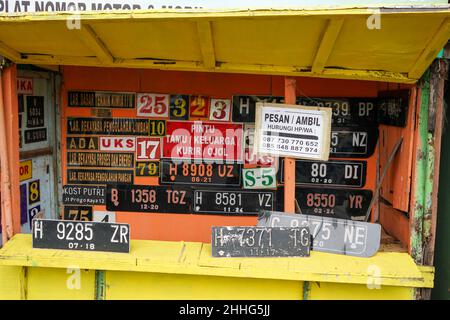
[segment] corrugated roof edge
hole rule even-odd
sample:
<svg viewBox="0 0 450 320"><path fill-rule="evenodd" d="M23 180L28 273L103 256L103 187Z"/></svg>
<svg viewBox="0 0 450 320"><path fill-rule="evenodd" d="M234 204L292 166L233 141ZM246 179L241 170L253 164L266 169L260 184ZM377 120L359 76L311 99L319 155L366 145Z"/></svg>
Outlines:
<svg viewBox="0 0 450 320"><path fill-rule="evenodd" d="M130 10L83 11L38 12L15 13L0 14L0 21L41 20L43 16L47 20L58 20L63 19L68 15L72 15L75 13L82 18L94 17L99 18L115 16L124 16L128 18L185 18L201 16L205 18L209 17L214 18L234 16L239 17L262 16L276 16L335 15L343 14L362 15L367 15L372 14L376 10L383 14L396 13L414 14L415 13L450 13L450 4L446 5L431 5L373 6L331 7L297 7L275 8L247 8L225 9L152 9Z"/></svg>

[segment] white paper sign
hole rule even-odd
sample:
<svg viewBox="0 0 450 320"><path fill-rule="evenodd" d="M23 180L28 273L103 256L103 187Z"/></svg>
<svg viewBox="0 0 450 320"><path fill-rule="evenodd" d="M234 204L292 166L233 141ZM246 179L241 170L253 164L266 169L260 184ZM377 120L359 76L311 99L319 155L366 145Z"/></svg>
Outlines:
<svg viewBox="0 0 450 320"><path fill-rule="evenodd" d="M93 214L93 221L96 222L102 222L115 223L116 221L116 219L115 212L103 211L94 211Z"/></svg>
<svg viewBox="0 0 450 320"><path fill-rule="evenodd" d="M331 108L311 107L297 105L293 105L269 103L256 103L256 119L255 142L254 152L260 154L265 154L277 156L282 156L303 159L328 160L330 148L331 118Z"/></svg>

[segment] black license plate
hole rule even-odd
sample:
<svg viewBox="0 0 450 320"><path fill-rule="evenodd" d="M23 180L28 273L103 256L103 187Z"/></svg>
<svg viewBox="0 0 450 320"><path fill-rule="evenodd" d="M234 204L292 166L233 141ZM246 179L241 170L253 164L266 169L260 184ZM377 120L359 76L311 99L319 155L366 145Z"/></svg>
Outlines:
<svg viewBox="0 0 450 320"><path fill-rule="evenodd" d="M161 169L160 184L176 184L199 185L199 184L225 186L240 186L241 178L242 165L238 164L216 163L207 163L183 162L163 159L165 160L161 160Z"/></svg>
<svg viewBox="0 0 450 320"><path fill-rule="evenodd" d="M324 162L320 161L296 160L296 185L312 185L335 186L362 187L365 185L367 166L367 161L356 161L334 160ZM282 159L279 181L284 184L284 159Z"/></svg>
<svg viewBox="0 0 450 320"><path fill-rule="evenodd" d="M255 123L255 112L256 102L283 103L285 97L277 96L247 96L243 95L241 96L233 96L232 103L233 103L232 110L232 122L238 122Z"/></svg>
<svg viewBox="0 0 450 320"><path fill-rule="evenodd" d="M108 185L106 191L106 207L108 211L144 212L159 213L191 213L191 196L192 192L190 188L170 187L138 185Z"/></svg>
<svg viewBox="0 0 450 320"><path fill-rule="evenodd" d="M380 246L381 228L380 224L339 219L332 217L320 217L301 214L287 214L280 212L266 212L258 218L258 226L273 227L295 227L308 225L312 239L312 250L345 255L364 257L370 257L376 254Z"/></svg>
<svg viewBox="0 0 450 320"><path fill-rule="evenodd" d="M400 91L386 92L380 92L381 97L379 101L378 108L378 120L380 124L390 125L395 126L401 127L405 127L407 120L408 111L409 105L409 90L398 90Z"/></svg>
<svg viewBox="0 0 450 320"><path fill-rule="evenodd" d="M295 197L300 208L302 214L332 217L344 219L359 220L365 217L373 195L372 190L358 189L346 189L312 188L296 187ZM283 188L278 188L277 199L283 199ZM277 202L277 211L283 211L283 202Z"/></svg>
<svg viewBox="0 0 450 320"><path fill-rule="evenodd" d="M260 256L283 257L288 257L292 256L301 257L309 256L310 250L310 235L308 227L278 227L274 228L268 227L212 227L212 257L256 257Z"/></svg>
<svg viewBox="0 0 450 320"><path fill-rule="evenodd" d="M350 99L342 98L297 98L297 104L309 106L329 107L332 108L332 127L348 126L375 125L377 124L377 98L348 98Z"/></svg>
<svg viewBox="0 0 450 320"><path fill-rule="evenodd" d="M347 128L333 128L331 133L330 148L330 157L339 158L366 158L371 156L374 152L378 138L378 127L356 128L345 127Z"/></svg>
<svg viewBox="0 0 450 320"><path fill-rule="evenodd" d="M32 238L32 248L74 250L95 251L116 252L129 253L130 249L130 226L126 224L74 221L54 220L33 219Z"/></svg>
<svg viewBox="0 0 450 320"><path fill-rule="evenodd" d="M275 202L275 192L271 191L254 190L250 191L234 190L195 190L194 193L193 205L194 213L233 215L257 215L260 210L272 210Z"/></svg>

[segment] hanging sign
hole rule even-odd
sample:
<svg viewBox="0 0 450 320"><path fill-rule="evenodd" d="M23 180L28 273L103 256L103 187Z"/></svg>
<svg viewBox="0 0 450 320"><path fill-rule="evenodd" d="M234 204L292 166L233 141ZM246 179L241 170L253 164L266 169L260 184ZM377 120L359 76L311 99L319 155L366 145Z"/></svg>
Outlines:
<svg viewBox="0 0 450 320"><path fill-rule="evenodd" d="M44 107L44 96L26 96L26 112L27 116L26 125L27 128L36 128L45 126Z"/></svg>
<svg viewBox="0 0 450 320"><path fill-rule="evenodd" d="M212 227L212 257L259 257L263 256L276 257L305 257L310 255L310 235L308 227L262 227Z"/></svg>
<svg viewBox="0 0 450 320"><path fill-rule="evenodd" d="M150 186L142 185L107 185L106 194L106 210L111 211L139 212L160 213L189 213L191 210L191 188L171 187Z"/></svg>
<svg viewBox="0 0 450 320"><path fill-rule="evenodd" d="M340 254L363 257L370 257L376 254L380 246L381 230L381 225L372 223L354 221L334 218L282 213L283 212L264 212L259 216L258 226L271 227L296 227L308 225L312 236L312 250Z"/></svg>
<svg viewBox="0 0 450 320"><path fill-rule="evenodd" d="M390 125L400 127L405 127L407 118L409 103L409 92L401 91L394 92L399 96L393 97L387 97L379 99L378 110L378 120L380 124Z"/></svg>
<svg viewBox="0 0 450 320"><path fill-rule="evenodd" d="M98 222L115 223L116 221L116 216L114 212L104 211L94 211L93 214L93 221Z"/></svg>
<svg viewBox="0 0 450 320"><path fill-rule="evenodd" d="M88 186L68 185L64 185L63 188L62 202L66 205L105 205L105 186Z"/></svg>
<svg viewBox="0 0 450 320"><path fill-rule="evenodd" d="M232 121L234 122L255 123L255 117L256 103L261 102L280 103L284 103L284 97L278 96L233 96L232 103Z"/></svg>
<svg viewBox="0 0 450 320"><path fill-rule="evenodd" d="M197 213L213 214L232 215L256 215L261 210L269 210L274 207L275 197L275 192L271 191L261 190L246 191L238 190L227 190L195 190L194 195L193 204L194 212Z"/></svg>
<svg viewBox="0 0 450 320"><path fill-rule="evenodd" d="M147 119L121 118L68 118L67 123L67 134L92 135L118 135L123 136L123 135L146 136L165 136L166 130L166 125L165 120Z"/></svg>
<svg viewBox="0 0 450 320"><path fill-rule="evenodd" d="M207 120L209 115L210 103L210 98L206 96L198 95L199 96L193 95L191 95L189 101L189 119L192 120Z"/></svg>
<svg viewBox="0 0 450 320"><path fill-rule="evenodd" d="M193 162L182 162L165 159L161 160L161 173L160 184L177 184L200 185L236 186L240 186L242 166L241 164L233 163L209 163L205 162L201 163Z"/></svg>
<svg viewBox="0 0 450 320"><path fill-rule="evenodd" d="M324 160L328 160L330 148L331 114L330 108L308 107L304 106L280 104L257 103L256 110L255 153L306 159Z"/></svg>
<svg viewBox="0 0 450 320"><path fill-rule="evenodd" d="M244 154L245 164L263 166L272 166L277 164L278 158L274 157L275 156L257 154L254 150L254 139L255 125L246 123L244 126Z"/></svg>
<svg viewBox="0 0 450 320"><path fill-rule="evenodd" d="M189 116L189 95L182 95L176 94L170 96L170 119L177 120L188 120Z"/></svg>
<svg viewBox="0 0 450 320"><path fill-rule="evenodd" d="M332 127L348 126L375 125L377 124L377 98L348 98L350 99L342 98L308 98L298 97L295 104L310 106L327 107L332 108Z"/></svg>
<svg viewBox="0 0 450 320"><path fill-rule="evenodd" d="M156 160L160 159L161 155L161 139L159 138L138 137L136 140L136 160Z"/></svg>
<svg viewBox="0 0 450 320"><path fill-rule="evenodd" d="M67 167L96 167L119 168L134 168L134 154L127 153L97 152L67 152Z"/></svg>
<svg viewBox="0 0 450 320"><path fill-rule="evenodd" d="M46 141L47 139L47 129L45 128L39 128L41 129L25 130L25 144L38 143L36 142Z"/></svg>
<svg viewBox="0 0 450 320"><path fill-rule="evenodd" d="M136 106L134 93L108 92L92 92L72 91L68 91L68 107L80 107L103 108L124 108L128 109L133 108Z"/></svg>
<svg viewBox="0 0 450 320"><path fill-rule="evenodd" d="M334 186L361 187L365 186L367 166L367 161L353 161L335 160L323 162L319 161L296 160L296 185L320 185L333 187ZM281 183L284 183L284 158L281 162L279 179Z"/></svg>
<svg viewBox="0 0 450 320"><path fill-rule="evenodd" d="M122 183L127 183L132 184L134 180L134 170L112 170L90 169L75 169L67 169L67 183L72 184L95 184Z"/></svg>
<svg viewBox="0 0 450 320"><path fill-rule="evenodd" d="M313 187L300 187L295 189L295 198L300 208L302 214L323 216L354 220L364 220L373 195L372 190L357 189L317 188ZM283 188L278 188L277 198L283 199ZM277 210L283 211L283 202L277 202Z"/></svg>
<svg viewBox="0 0 450 320"><path fill-rule="evenodd" d="M135 168L135 173L136 177L158 177L160 174L160 161L139 162L137 160Z"/></svg>
<svg viewBox="0 0 450 320"><path fill-rule="evenodd" d="M137 115L144 117L152 117L167 118L169 115L169 95L165 94L140 93L139 93L137 96Z"/></svg>
<svg viewBox="0 0 450 320"><path fill-rule="evenodd" d="M228 99L211 99L211 103L210 110L209 120L216 121L221 121L226 122L230 121L231 109L231 101Z"/></svg>
<svg viewBox="0 0 450 320"><path fill-rule="evenodd" d="M92 207L88 206L64 206L63 219L65 220L86 221L92 221L93 218L92 213Z"/></svg>
<svg viewBox="0 0 450 320"><path fill-rule="evenodd" d="M99 140L99 150L106 151L122 151L126 152L135 151L136 149L136 138L134 137L100 137ZM85 139L95 139L93 138L83 138ZM93 146L93 148L95 144L94 142ZM70 139L74 139L76 138L72 138Z"/></svg>
<svg viewBox="0 0 450 320"><path fill-rule="evenodd" d="M22 161L20 162L19 171L19 180L22 181L27 180L32 178L32 169L33 165L32 164L32 160L25 160L27 161Z"/></svg>
<svg viewBox="0 0 450 320"><path fill-rule="evenodd" d="M268 168L253 168L243 169L243 189L259 189L276 188L276 170L273 166Z"/></svg>
<svg viewBox="0 0 450 320"><path fill-rule="evenodd" d="M378 127L373 126L364 128L360 127L354 128L350 127L334 128L331 133L331 140L330 157L337 158L366 158L371 156L374 152L378 138Z"/></svg>
<svg viewBox="0 0 450 320"><path fill-rule="evenodd" d="M99 148L99 144L98 137L67 137L66 139L66 143L67 149L74 150L98 150ZM109 150L109 148L105 147L101 149L99 150ZM108 142L104 145L110 146L109 142Z"/></svg>
<svg viewBox="0 0 450 320"><path fill-rule="evenodd" d="M130 226L126 224L91 222L75 221L53 220L47 220L33 219L32 238L32 247L42 249L82 250L87 251L97 251L114 252L129 253L130 249Z"/></svg>
<svg viewBox="0 0 450 320"><path fill-rule="evenodd" d="M196 159L236 162L243 162L243 129L241 124L230 124L201 121L167 121L167 135L163 140L163 157L174 159Z"/></svg>
<svg viewBox="0 0 450 320"><path fill-rule="evenodd" d="M33 79L31 78L17 78L17 94L32 95L33 93Z"/></svg>

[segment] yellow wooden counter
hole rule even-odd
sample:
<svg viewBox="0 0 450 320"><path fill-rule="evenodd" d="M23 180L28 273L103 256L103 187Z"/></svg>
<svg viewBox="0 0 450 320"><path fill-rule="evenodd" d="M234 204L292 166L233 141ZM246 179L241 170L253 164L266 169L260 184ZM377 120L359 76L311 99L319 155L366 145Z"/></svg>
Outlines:
<svg viewBox="0 0 450 320"><path fill-rule="evenodd" d="M372 258L360 258L312 251L309 258L212 258L211 245L202 243L132 240L130 254L38 249L32 249L31 235L17 234L0 251L0 299L413 299L415 288L433 288L434 268L416 266L408 253L380 252Z"/></svg>

